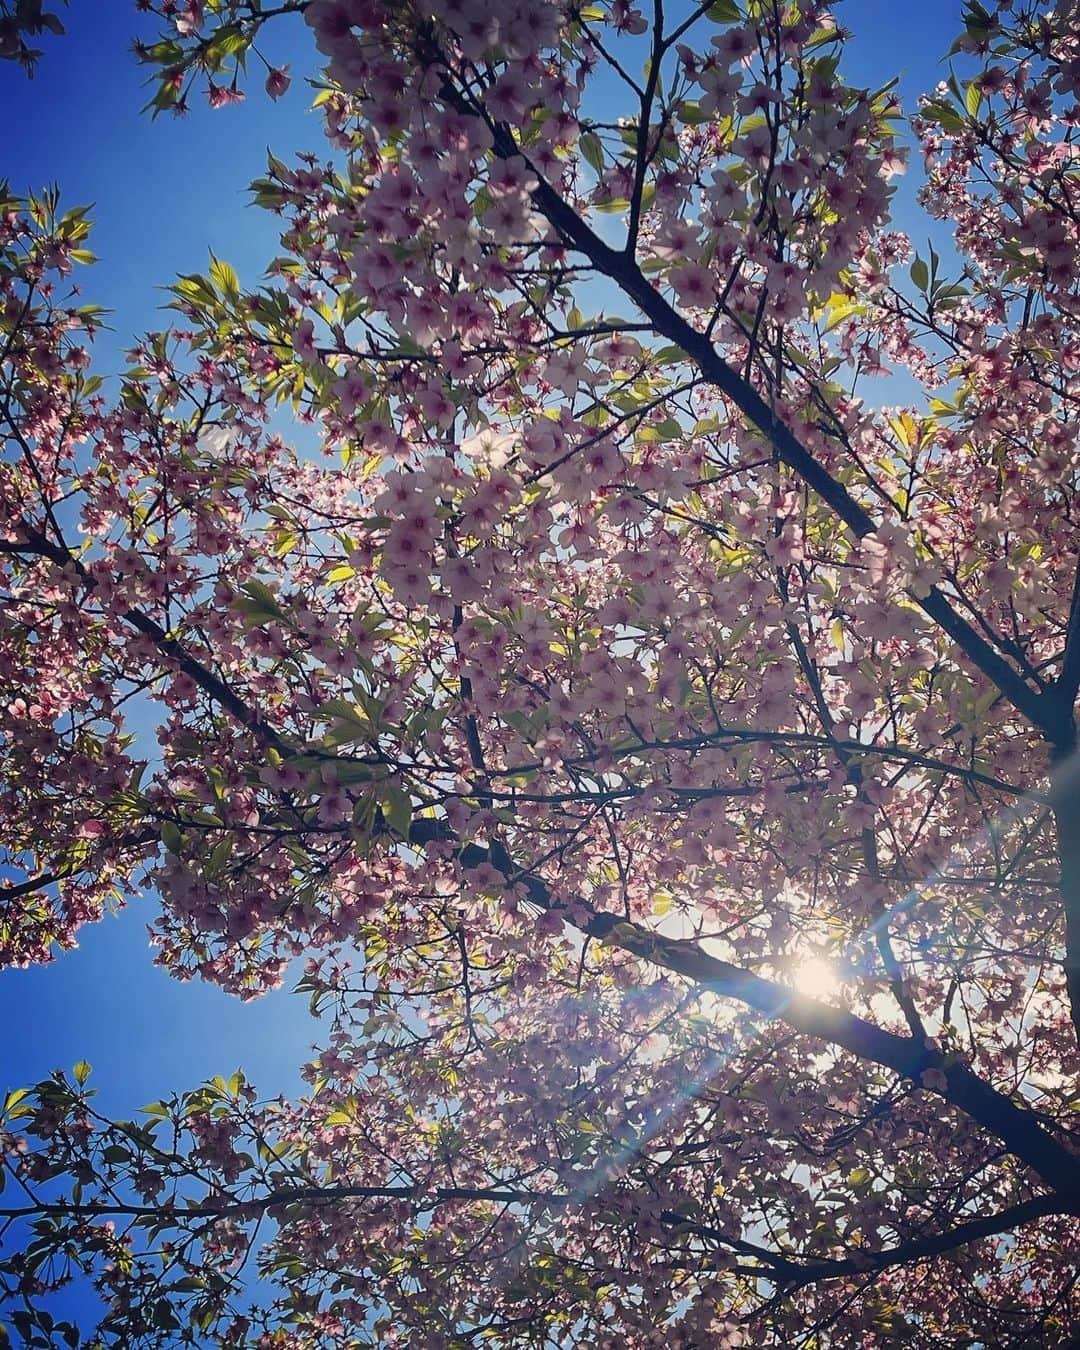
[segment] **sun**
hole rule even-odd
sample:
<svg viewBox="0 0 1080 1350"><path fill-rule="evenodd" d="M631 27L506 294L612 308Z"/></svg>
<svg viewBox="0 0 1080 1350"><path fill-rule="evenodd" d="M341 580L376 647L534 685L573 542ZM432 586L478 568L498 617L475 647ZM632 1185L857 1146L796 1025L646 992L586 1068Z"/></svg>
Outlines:
<svg viewBox="0 0 1080 1350"><path fill-rule="evenodd" d="M837 995L841 989L841 981L835 966L828 961L818 956L812 956L801 960L794 964L789 978L792 985L799 993L816 998L825 998Z"/></svg>

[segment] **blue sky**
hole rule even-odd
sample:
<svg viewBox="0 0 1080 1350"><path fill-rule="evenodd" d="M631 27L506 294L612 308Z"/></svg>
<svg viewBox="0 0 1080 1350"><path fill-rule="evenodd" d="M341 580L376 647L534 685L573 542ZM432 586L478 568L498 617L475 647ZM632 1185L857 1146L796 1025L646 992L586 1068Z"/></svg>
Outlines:
<svg viewBox="0 0 1080 1350"><path fill-rule="evenodd" d="M8 62L0 72L0 123L16 133L6 144L0 171L15 191L57 182L67 205L95 203L92 247L101 260L93 269L80 271L87 297L113 310L114 341L122 348L134 334L163 325L161 288L180 272L205 271L208 248L229 259L245 281L255 281L278 248L274 217L248 206L247 184L265 171L267 146L287 160L294 151L323 149L319 117L307 111L312 91L300 77L277 104L263 96L259 64L253 57L248 69L254 89L246 103L212 112L200 92L186 117L140 113L153 91L143 83L152 67L139 65L129 51L134 36L153 41L159 28L150 16L136 14L132 0L74 0L61 14L69 32L63 39L43 37L44 54L30 83ZM317 73L310 33L300 19L290 17L267 25L267 54L277 64L291 61L294 76ZM108 357L111 345L107 335L96 355Z"/></svg>
<svg viewBox="0 0 1080 1350"><path fill-rule="evenodd" d="M204 269L209 248L236 265L244 282L254 283L277 248L274 218L247 205L246 185L264 169L267 145L286 160L294 151L323 149L318 118L306 110L310 93L302 79L314 69L311 37L298 20L273 26L267 54L275 64L291 61L294 87L277 105L255 93L241 106L213 112L197 100L186 119L143 115L145 73L129 54L131 38L155 34L128 0L74 0L64 15L68 37L50 40L32 84L6 62L0 69L0 124L9 128L2 169L16 192L58 181L66 204L95 202L92 245L102 261L81 275L86 298L111 308L114 333L103 335L96 354L102 374L118 369L120 353L140 331L163 325L161 288L177 273ZM44 969L0 972L0 1090L40 1078L52 1068L90 1060L103 1108L126 1114L150 1100L243 1065L250 1078L267 1096L298 1089L297 1068L320 1029L307 1015L306 1000L284 992L245 1005L205 985L176 983L152 966L144 930L154 902L149 898L117 918L83 929L80 948ZM843 64L850 81L876 85L899 73L906 105L948 73L940 59L960 26L960 0L913 0L901 12L884 0L853 0L836 11L856 35ZM904 185L900 224L913 224L909 203L917 166Z"/></svg>

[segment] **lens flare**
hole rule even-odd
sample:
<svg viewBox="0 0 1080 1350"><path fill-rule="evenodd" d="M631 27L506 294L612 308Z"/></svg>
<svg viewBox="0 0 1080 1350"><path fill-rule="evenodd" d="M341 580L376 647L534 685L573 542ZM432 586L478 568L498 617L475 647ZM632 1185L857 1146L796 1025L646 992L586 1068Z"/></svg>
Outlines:
<svg viewBox="0 0 1080 1350"><path fill-rule="evenodd" d="M835 967L828 961L820 957L806 957L793 966L790 977L791 984L799 993L816 998L826 998L836 996L841 990L841 981Z"/></svg>

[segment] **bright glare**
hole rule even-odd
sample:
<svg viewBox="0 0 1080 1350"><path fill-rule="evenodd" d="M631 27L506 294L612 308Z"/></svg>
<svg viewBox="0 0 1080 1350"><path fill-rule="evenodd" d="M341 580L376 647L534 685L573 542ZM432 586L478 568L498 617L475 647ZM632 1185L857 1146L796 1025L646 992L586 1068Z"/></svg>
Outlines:
<svg viewBox="0 0 1080 1350"><path fill-rule="evenodd" d="M834 966L824 959L817 957L809 957L799 962L792 970L790 979L792 984L797 991L809 997L822 998L836 995L840 992L841 982Z"/></svg>

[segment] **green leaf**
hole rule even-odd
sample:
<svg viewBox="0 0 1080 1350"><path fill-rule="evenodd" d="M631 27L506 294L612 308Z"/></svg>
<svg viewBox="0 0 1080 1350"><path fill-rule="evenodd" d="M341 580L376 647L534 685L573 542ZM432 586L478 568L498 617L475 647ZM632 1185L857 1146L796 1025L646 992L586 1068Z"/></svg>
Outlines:
<svg viewBox="0 0 1080 1350"><path fill-rule="evenodd" d="M247 598L234 602L236 608L261 623L270 618L283 618L284 614L271 590L264 583L253 580L244 584L242 588Z"/></svg>
<svg viewBox="0 0 1080 1350"><path fill-rule="evenodd" d="M687 125L699 125L710 120L709 114L705 113L698 102L691 100L686 100L679 105L677 114L681 122Z"/></svg>
<svg viewBox="0 0 1080 1350"><path fill-rule="evenodd" d="M81 1087L85 1084L92 1071L91 1065L86 1060L81 1060L73 1066L73 1075L77 1084Z"/></svg>
<svg viewBox="0 0 1080 1350"><path fill-rule="evenodd" d="M331 727L322 738L321 744L328 749L332 749L366 739L374 739L376 734L369 722L360 723L349 720L342 720ZM371 771L367 771L367 780L371 777ZM339 775L339 782L347 781ZM362 781L354 777L351 781Z"/></svg>
<svg viewBox="0 0 1080 1350"><path fill-rule="evenodd" d="M604 160L602 143L597 135L591 132L583 132L579 138L578 146L584 159L598 174L602 173Z"/></svg>
<svg viewBox="0 0 1080 1350"><path fill-rule="evenodd" d="M936 98L924 104L922 110L923 116L937 124L947 133L955 133L964 130L964 121L960 114L946 102Z"/></svg>
<svg viewBox="0 0 1080 1350"><path fill-rule="evenodd" d="M376 776L375 769L371 766L357 761L346 759L338 759L335 764L335 771L338 783L346 786L369 782ZM350 742L360 738L364 733L353 727L348 738ZM336 743L341 744L347 743L344 739Z"/></svg>
<svg viewBox="0 0 1080 1350"><path fill-rule="evenodd" d="M227 297L234 300L238 298L240 293L240 285L238 275L231 265L211 254L210 271L211 280L218 291Z"/></svg>
<svg viewBox="0 0 1080 1350"><path fill-rule="evenodd" d="M333 698L321 704L314 715L324 719L342 719L350 720L368 729L370 725L367 718L362 709L355 703L343 698Z"/></svg>
<svg viewBox="0 0 1080 1350"><path fill-rule="evenodd" d="M189 274L179 278L171 288L172 292L186 302L205 305L212 305L215 300L215 293L208 280L199 274Z"/></svg>
<svg viewBox="0 0 1080 1350"><path fill-rule="evenodd" d="M30 1090L26 1088L19 1088L11 1091L6 1095L2 1114L6 1116L17 1104L29 1095Z"/></svg>
<svg viewBox="0 0 1080 1350"><path fill-rule="evenodd" d="M907 412L902 412L896 416L888 418L889 424L900 444L906 449L913 449L918 444L919 436L918 427L913 418Z"/></svg>
<svg viewBox="0 0 1080 1350"><path fill-rule="evenodd" d="M662 346L653 353L655 359L658 364L669 364L685 362L688 358L686 352L679 346L673 344Z"/></svg>
<svg viewBox="0 0 1080 1350"><path fill-rule="evenodd" d="M822 331L827 334L832 331L847 319L865 314L867 306L854 302L843 301L834 305L830 304L826 312L827 318Z"/></svg>
<svg viewBox="0 0 1080 1350"><path fill-rule="evenodd" d="M249 40L242 27L238 24L228 24L220 29L214 37L212 45L216 53L220 53L222 56L229 55L242 51L249 45Z"/></svg>
<svg viewBox="0 0 1080 1350"><path fill-rule="evenodd" d="M409 793L394 785L389 785L381 790L380 794L382 811L386 822L394 832L404 839L408 837L412 816L412 802Z"/></svg>
<svg viewBox="0 0 1080 1350"><path fill-rule="evenodd" d="M929 269L926 261L920 257L916 257L910 269L910 275L913 282L920 291L925 291L929 283Z"/></svg>

